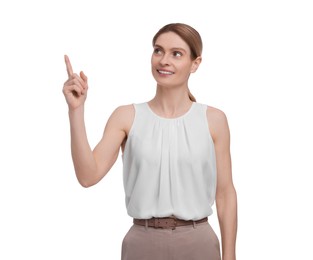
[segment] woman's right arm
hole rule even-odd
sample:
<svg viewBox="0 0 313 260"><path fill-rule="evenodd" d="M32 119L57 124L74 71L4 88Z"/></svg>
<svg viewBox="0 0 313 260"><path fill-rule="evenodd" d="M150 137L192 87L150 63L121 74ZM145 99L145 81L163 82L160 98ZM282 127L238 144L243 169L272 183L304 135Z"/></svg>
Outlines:
<svg viewBox="0 0 313 260"><path fill-rule="evenodd" d="M79 76L73 72L71 64L68 57L65 55L65 61L69 79L64 83L63 92L69 108L69 114L71 141L71 150L74 167L77 178L80 184L84 187L89 187L99 182L104 177L114 164L118 156L121 145L126 136L126 130L127 120L129 120L131 111L129 106L123 106L116 108L109 118L104 130L103 137L93 151L88 142L84 119L84 106L87 95L88 87L87 77L82 71Z"/></svg>

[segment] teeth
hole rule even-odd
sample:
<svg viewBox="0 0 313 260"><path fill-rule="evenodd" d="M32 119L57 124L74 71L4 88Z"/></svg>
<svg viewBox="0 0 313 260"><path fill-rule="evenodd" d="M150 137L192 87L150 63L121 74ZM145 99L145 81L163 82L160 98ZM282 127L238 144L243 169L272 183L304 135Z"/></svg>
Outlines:
<svg viewBox="0 0 313 260"><path fill-rule="evenodd" d="M161 74L164 74L169 75L173 74L173 72L163 71L159 70L158 72Z"/></svg>

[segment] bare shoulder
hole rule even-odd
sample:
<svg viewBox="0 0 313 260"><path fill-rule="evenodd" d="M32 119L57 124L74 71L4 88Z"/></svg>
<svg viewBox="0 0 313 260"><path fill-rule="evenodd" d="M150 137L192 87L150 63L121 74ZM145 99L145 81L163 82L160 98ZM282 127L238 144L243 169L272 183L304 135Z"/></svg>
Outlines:
<svg viewBox="0 0 313 260"><path fill-rule="evenodd" d="M228 122L226 114L222 110L215 107L209 106L207 106L207 118L211 134L214 140L216 140L217 139L219 135L228 135L229 129Z"/></svg>
<svg viewBox="0 0 313 260"><path fill-rule="evenodd" d="M133 104L127 104L125 105L121 105L115 108L115 109L112 114L114 114L116 116L120 116L124 117L125 116L130 115L130 116L134 114L134 108Z"/></svg>
<svg viewBox="0 0 313 260"><path fill-rule="evenodd" d="M212 121L216 122L216 121L221 123L225 122L223 123L227 122L227 118L226 114L222 110L215 107L209 106L207 106L207 117L210 122Z"/></svg>
<svg viewBox="0 0 313 260"><path fill-rule="evenodd" d="M127 104L125 105L121 105L115 108L111 115L109 120L113 121L117 124L118 124L121 129L125 131L125 132L127 135L134 119L135 113L135 109L133 104Z"/></svg>

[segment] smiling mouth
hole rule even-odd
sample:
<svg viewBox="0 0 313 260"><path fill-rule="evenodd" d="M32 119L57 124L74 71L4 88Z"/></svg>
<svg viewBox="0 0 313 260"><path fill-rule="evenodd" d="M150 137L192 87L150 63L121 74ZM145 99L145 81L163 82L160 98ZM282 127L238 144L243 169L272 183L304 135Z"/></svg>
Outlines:
<svg viewBox="0 0 313 260"><path fill-rule="evenodd" d="M159 73L163 75L171 75L175 73L173 72L161 70L157 70L158 72Z"/></svg>

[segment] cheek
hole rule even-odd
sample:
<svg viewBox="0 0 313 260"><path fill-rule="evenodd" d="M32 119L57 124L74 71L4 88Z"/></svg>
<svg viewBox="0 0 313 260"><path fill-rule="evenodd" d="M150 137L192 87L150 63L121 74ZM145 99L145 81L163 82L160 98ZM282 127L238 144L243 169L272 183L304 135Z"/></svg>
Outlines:
<svg viewBox="0 0 313 260"><path fill-rule="evenodd" d="M182 76L189 76L189 75L191 71L191 67L190 63L183 63L185 64L180 64L179 67L177 67L178 70Z"/></svg>
<svg viewBox="0 0 313 260"><path fill-rule="evenodd" d="M158 74L156 70L156 68L155 63L151 62L151 71L152 75L156 80L156 78Z"/></svg>
<svg viewBox="0 0 313 260"><path fill-rule="evenodd" d="M152 67L156 67L159 62L159 58L154 56L155 55L152 55L151 60L151 65Z"/></svg>
<svg viewBox="0 0 313 260"><path fill-rule="evenodd" d="M157 59L153 58L151 60L151 66L152 70L154 68L156 68L157 62L156 64L156 60Z"/></svg>

